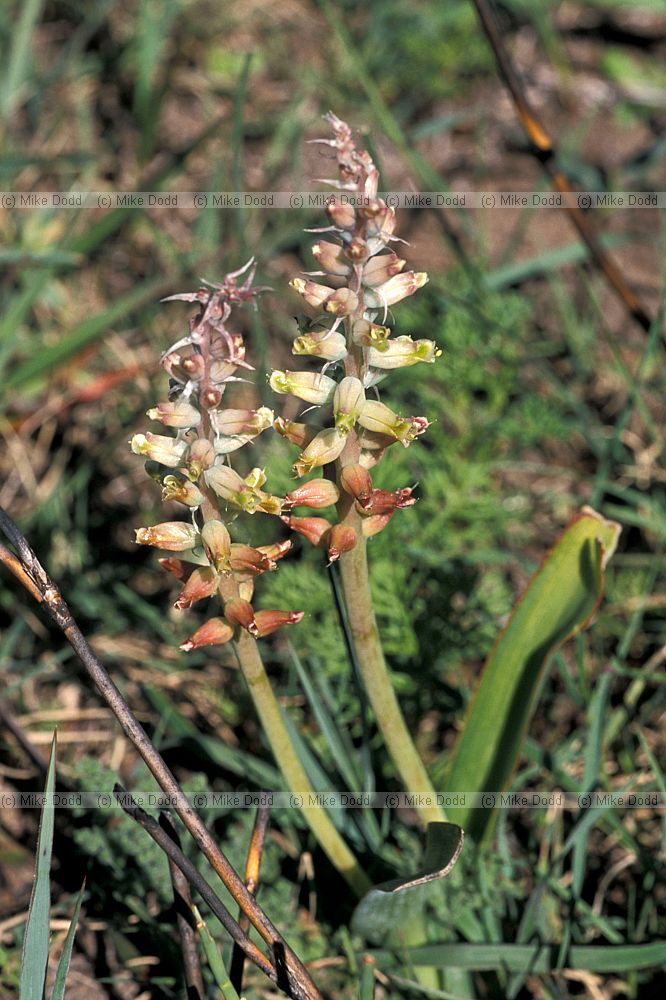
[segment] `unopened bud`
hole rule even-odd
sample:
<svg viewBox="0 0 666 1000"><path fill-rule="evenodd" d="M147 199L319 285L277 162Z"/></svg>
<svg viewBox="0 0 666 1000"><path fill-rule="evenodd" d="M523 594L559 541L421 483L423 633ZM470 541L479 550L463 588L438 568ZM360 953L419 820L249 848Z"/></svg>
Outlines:
<svg viewBox="0 0 666 1000"><path fill-rule="evenodd" d="M256 576L268 571L276 569L276 562L269 554L257 548L241 543L231 543L230 565L233 572L247 576Z"/></svg>
<svg viewBox="0 0 666 1000"><path fill-rule="evenodd" d="M181 560L174 557L165 557L158 560L162 568L179 580L184 580L186 576L186 564Z"/></svg>
<svg viewBox="0 0 666 1000"><path fill-rule="evenodd" d="M237 502L237 497L247 490L246 483L239 474L228 465L218 464L204 471L204 479L206 483L221 499L232 502Z"/></svg>
<svg viewBox="0 0 666 1000"><path fill-rule="evenodd" d="M181 400L171 402L161 402L146 412L149 418L160 422L166 426L182 429L197 426L201 419L199 411L191 403Z"/></svg>
<svg viewBox="0 0 666 1000"><path fill-rule="evenodd" d="M269 610L265 610L256 612L255 617L256 636L260 638L264 637L284 626L297 623L302 620L305 612Z"/></svg>
<svg viewBox="0 0 666 1000"><path fill-rule="evenodd" d="M222 618L212 618L206 622L189 638L180 646L180 649L187 652L200 647L208 645L212 645L225 644L233 638L233 628Z"/></svg>
<svg viewBox="0 0 666 1000"><path fill-rule="evenodd" d="M332 526L328 539L327 553L330 563L337 561L343 553L351 550L357 544L357 537L354 528L339 523Z"/></svg>
<svg viewBox="0 0 666 1000"><path fill-rule="evenodd" d="M177 467L182 463L189 446L188 442L167 436L157 435L148 432L144 434L135 434L130 442L131 449L135 454L144 456L149 459L167 467Z"/></svg>
<svg viewBox="0 0 666 1000"><path fill-rule="evenodd" d="M212 519L205 522L201 531L201 538L206 555L210 563L218 573L228 573L230 569L230 563L231 541L228 529L220 520Z"/></svg>
<svg viewBox="0 0 666 1000"><path fill-rule="evenodd" d="M336 428L343 434L347 434L353 427L358 419L366 401L362 383L358 378L351 376L346 376L338 385L335 391L333 409Z"/></svg>
<svg viewBox="0 0 666 1000"><path fill-rule="evenodd" d="M282 394L290 394L314 405L322 405L330 401L336 388L336 382L331 378L320 373L299 371L283 371L275 370L271 375L269 381L270 387L276 392Z"/></svg>
<svg viewBox="0 0 666 1000"><path fill-rule="evenodd" d="M337 459L345 447L346 435L336 428L325 428L316 435L301 454L293 467L296 475L300 477L315 469L323 466Z"/></svg>
<svg viewBox="0 0 666 1000"><path fill-rule="evenodd" d="M362 524L362 532L365 538L372 537L386 528L392 517L394 512L373 515L363 519Z"/></svg>
<svg viewBox="0 0 666 1000"><path fill-rule="evenodd" d="M366 515L377 515L393 513L397 509L409 507L416 503L416 498L412 496L412 488L407 487L393 492L385 490L374 490L369 494L357 498L357 505Z"/></svg>
<svg viewBox="0 0 666 1000"><path fill-rule="evenodd" d="M175 608L183 610L190 608L197 601L211 597L217 589L217 574L211 567L198 567L192 572L174 605Z"/></svg>
<svg viewBox="0 0 666 1000"><path fill-rule="evenodd" d="M310 480L298 486L287 494L286 500L293 506L303 506L313 509L321 509L336 503L339 498L339 492L335 484L329 480L322 478Z"/></svg>
<svg viewBox="0 0 666 1000"><path fill-rule="evenodd" d="M227 621L234 625L239 625L253 635L257 635L254 610L249 602L238 599L234 599L226 603L224 607L224 614Z"/></svg>
<svg viewBox="0 0 666 1000"><path fill-rule="evenodd" d="M135 540L137 544L154 546L169 551L185 551L199 544L200 539L198 530L190 523L178 521L164 522L154 526L135 530Z"/></svg>
<svg viewBox="0 0 666 1000"><path fill-rule="evenodd" d="M301 534L311 542L315 546L319 544L330 529L331 525L325 518L317 517L299 517L283 515L280 519L293 530Z"/></svg>
<svg viewBox="0 0 666 1000"><path fill-rule="evenodd" d="M341 484L344 490L356 499L370 496L373 490L372 481L370 473L359 464L347 466L342 470L340 478Z"/></svg>

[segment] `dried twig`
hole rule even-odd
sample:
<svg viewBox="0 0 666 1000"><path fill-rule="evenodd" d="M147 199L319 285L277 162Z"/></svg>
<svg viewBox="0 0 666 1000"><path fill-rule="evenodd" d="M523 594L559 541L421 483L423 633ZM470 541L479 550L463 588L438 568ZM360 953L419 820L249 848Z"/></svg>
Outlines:
<svg viewBox="0 0 666 1000"><path fill-rule="evenodd" d="M267 806L260 805L257 810L256 816L247 856L245 870L245 884L249 892L256 895L259 882L262 857L269 819L269 810ZM239 994L242 992L242 985L245 955L241 948L235 944L233 950L230 968L230 980ZM247 917L243 912L239 916L239 925L246 933L249 928Z"/></svg>
<svg viewBox="0 0 666 1000"><path fill-rule="evenodd" d="M495 56L500 74L510 93L520 120L530 142L530 150L543 166L550 178L553 188L561 193L571 195L575 189L558 165L558 156L552 140L546 129L538 119L526 95L523 85L510 60L494 15L488 0L473 0L480 21ZM601 245L590 217L572 199L567 199L565 209L588 249L592 258L636 322L647 332L651 328L653 320L643 302L628 286L621 271Z"/></svg>
<svg viewBox="0 0 666 1000"><path fill-rule="evenodd" d="M174 896L174 903L183 959L187 1000L204 1000L204 986L199 955L196 929L193 922L190 886L186 876L169 856L169 866ZM169 819L166 813L162 812L159 817L159 824L175 845L180 849L180 839L177 831ZM241 928L247 934L248 926ZM234 948L239 947L234 943Z"/></svg>
<svg viewBox="0 0 666 1000"><path fill-rule="evenodd" d="M246 888L243 881L215 842L184 794L161 756L134 715L103 665L87 643L57 587L51 580L16 525L4 510L0 507L0 528L16 548L20 563L13 559L2 560L26 588L45 608L54 622L63 632L98 690L114 713L125 733L139 753L198 846L250 922L271 948L278 964L278 955L285 974L279 984L288 995L299 1000L320 1000L321 996L306 969Z"/></svg>

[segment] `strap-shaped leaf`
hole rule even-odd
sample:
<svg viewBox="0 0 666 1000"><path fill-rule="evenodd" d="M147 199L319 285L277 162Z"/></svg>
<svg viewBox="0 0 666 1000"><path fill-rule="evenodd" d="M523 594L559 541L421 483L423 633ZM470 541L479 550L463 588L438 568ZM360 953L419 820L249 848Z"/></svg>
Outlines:
<svg viewBox="0 0 666 1000"><path fill-rule="evenodd" d="M373 887L362 899L355 910L352 919L352 929L369 940L386 942L402 929L419 924L425 902L424 886L449 874L455 865L463 845L464 835L461 827L450 823L430 823L427 828L426 848L423 867L411 876L392 879Z"/></svg>
<svg viewBox="0 0 666 1000"><path fill-rule="evenodd" d="M519 757L540 684L549 660L562 643L587 625L598 607L602 596L604 570L615 549L621 529L617 523L606 520L588 506L568 526L545 558L497 640L486 662L477 691L469 707L445 784L444 792L488 793L499 792L507 787ZM462 825L477 840L488 830L493 814L491 798L486 809L473 809L469 806L447 808L448 818Z"/></svg>

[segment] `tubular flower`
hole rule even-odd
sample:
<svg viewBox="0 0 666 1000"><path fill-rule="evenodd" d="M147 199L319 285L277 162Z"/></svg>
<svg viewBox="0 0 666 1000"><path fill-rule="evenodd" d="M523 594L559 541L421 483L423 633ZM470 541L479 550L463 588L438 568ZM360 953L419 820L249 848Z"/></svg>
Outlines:
<svg viewBox="0 0 666 1000"><path fill-rule="evenodd" d="M184 651L229 642L245 627L254 637L266 634L283 624L300 620L301 612L279 612L284 618L257 625L249 602L255 577L277 568L277 562L292 546L288 540L257 548L232 540L233 524L240 512L280 515L284 506L294 504L265 490L266 474L259 468L242 477L229 463L229 456L274 424L274 412L267 407L249 408L226 407L225 394L230 384L241 380L238 373L250 369L242 336L230 326L235 306L255 300L262 288L251 286L255 268L251 260L244 268L226 275L221 283L208 283L197 291L169 297L196 305L197 312L189 321L189 332L163 353L162 363L170 377L169 398L149 410L147 415L173 431L173 436L148 433L135 434L130 444L133 452L147 459L147 471L161 483L163 500L175 500L190 508L192 521L169 521L136 530L136 542L183 555L160 560L164 569L179 580L182 588L174 606L186 610L196 602L224 595L224 613L208 620L180 646ZM318 383L322 400L332 398L337 383L323 375L302 379L303 373L293 373L297 385ZM313 499L325 493L311 487ZM334 502L332 491L325 494Z"/></svg>
<svg viewBox="0 0 666 1000"><path fill-rule="evenodd" d="M342 523L326 531L324 518L282 518L316 545L327 546L330 560L338 559L356 543L357 535L371 536L387 525L396 510L413 505L412 489L374 490L368 470L379 462L390 445L400 442L406 448L430 426L426 417L398 415L380 399L365 396L396 369L432 363L442 354L432 340L393 335L385 322L389 308L417 292L428 280L427 273L404 269L407 263L391 247L401 241L396 234L396 211L378 196L379 174L368 152L357 148L350 127L331 113L326 116L334 137L316 140L334 151L339 177L326 182L351 196L332 194L325 207L330 225L318 231L327 236L316 240L311 251L320 269L289 283L316 315L316 330L301 332L293 344L293 354L325 361L321 371L274 371L268 382L277 393L290 393L318 407L325 418L319 428L278 418L273 426L302 450L292 469L298 477L334 463L327 475L339 486L338 513ZM286 516L294 505L296 491L289 492L283 508ZM322 283L310 279L322 275Z"/></svg>

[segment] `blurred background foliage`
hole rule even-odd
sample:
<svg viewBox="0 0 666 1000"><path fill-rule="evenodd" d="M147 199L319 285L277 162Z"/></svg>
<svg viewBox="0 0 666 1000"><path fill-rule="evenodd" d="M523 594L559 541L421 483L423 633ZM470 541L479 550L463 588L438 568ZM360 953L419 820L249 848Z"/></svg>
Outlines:
<svg viewBox="0 0 666 1000"><path fill-rule="evenodd" d="M666 379L658 324L647 338L631 321L590 264L567 219L555 210L401 211L408 265L430 272L430 285L394 310L396 332L435 339L444 352L436 367L403 371L390 380L390 401L399 412L426 414L434 426L408 451L393 449L378 471L379 486L418 484L418 502L371 542L373 584L382 635L404 710L427 762L441 772L484 658L527 579L572 514L586 502L625 526L595 627L558 655L545 683L515 787L557 788L590 774L610 790L632 783L664 791L664 597ZM286 281L313 265L304 228L323 224L316 211L121 208L0 209L0 503L15 518L62 589L84 630L181 776L195 788L278 787L278 779L230 653L181 655L176 648L203 613L173 611L174 587L150 552L133 546L133 528L165 518L158 491L126 444L167 386L156 359L186 328L188 308L158 299L220 276L256 255L259 281L275 288L243 322L257 370L255 387L240 387L236 400L269 399L265 376L270 366L288 367L299 303ZM469 2L287 0L283 4L163 0L8 3L0 6L0 188L16 191L306 191L322 173L321 115L330 108L359 129L380 166L385 189L532 190L544 188ZM574 182L595 190L661 190L666 180L664 14L647 0L529 4L507 0L497 7L506 44ZM657 813L603 815L571 855L559 851L575 818L539 811L502 816L496 855L466 861L432 903L431 939L526 941L536 926L544 939L640 943L664 934L663 829ZM322 555L296 540L294 555L258 584L258 604L305 609L304 623L264 644L272 676L322 787L396 787L347 660ZM179 996L162 863L126 821L59 816L62 851L79 850L77 871L57 870L66 911L84 865L91 866L85 910L95 929L84 931L78 958L89 996ZM75 785L105 789L116 773L131 787L148 779L56 635L6 576L0 583L0 667L5 699L37 743L59 722L62 774ZM313 960L330 995L348 995L355 962L346 924L350 911L331 890L332 874L296 815L277 816L266 856L264 903L303 957ZM656 317L663 289L664 213L614 210L601 216L605 242ZM412 816L348 815L338 819L377 881L418 862L422 842ZM589 979L492 973L464 985L488 996L565 996L593 987L603 996L638 996L663 973L635 971ZM7 862L0 878L0 922L28 905L34 815L2 817ZM289 489L293 448L267 433L252 450L277 494ZM210 815L220 839L241 867L252 816L244 811ZM35 775L7 738L0 784L34 787ZM15 989L17 929L3 934L5 992ZM589 720L603 710L602 740L590 747ZM271 541L274 524L252 523L247 537ZM612 672L603 705L594 701L599 677ZM162 956L160 970L140 962L144 954ZM413 995L387 980L391 995Z"/></svg>

